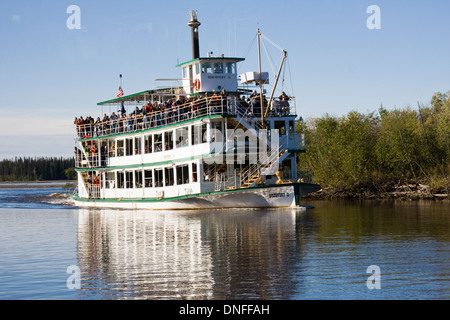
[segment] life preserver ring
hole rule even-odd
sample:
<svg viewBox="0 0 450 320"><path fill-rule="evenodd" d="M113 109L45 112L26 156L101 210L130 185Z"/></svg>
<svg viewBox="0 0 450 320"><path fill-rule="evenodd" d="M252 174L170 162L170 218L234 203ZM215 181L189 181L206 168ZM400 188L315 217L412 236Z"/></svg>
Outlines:
<svg viewBox="0 0 450 320"><path fill-rule="evenodd" d="M193 83L193 87L196 92L198 92L200 89L200 81L199 79L195 79L195 81Z"/></svg>

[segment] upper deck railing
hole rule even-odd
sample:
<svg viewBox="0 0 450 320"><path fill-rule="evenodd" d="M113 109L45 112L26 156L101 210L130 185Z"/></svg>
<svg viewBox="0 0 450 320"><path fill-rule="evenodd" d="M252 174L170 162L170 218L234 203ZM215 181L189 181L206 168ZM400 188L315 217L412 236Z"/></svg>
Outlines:
<svg viewBox="0 0 450 320"><path fill-rule="evenodd" d="M178 123L211 115L240 115L244 114L255 122L261 119L261 108L258 99L257 101L251 100L249 104L244 100L233 97L213 96L203 98L178 105L158 104L149 108L141 107L128 114L123 113L119 116L114 113L106 119L94 121L90 120L86 121L82 117L75 119L77 134L78 139L88 139L126 133L131 133ZM296 111L288 101L280 101L274 100L268 113L268 117L275 116L296 115Z"/></svg>

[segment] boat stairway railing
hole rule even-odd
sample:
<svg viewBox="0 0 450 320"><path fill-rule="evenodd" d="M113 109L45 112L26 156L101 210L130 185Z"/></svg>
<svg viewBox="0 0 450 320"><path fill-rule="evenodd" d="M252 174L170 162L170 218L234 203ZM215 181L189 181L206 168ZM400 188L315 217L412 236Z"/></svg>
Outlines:
<svg viewBox="0 0 450 320"><path fill-rule="evenodd" d="M109 162L109 154L103 154L99 153L97 148L97 152L93 153L90 151L86 151L86 149L80 141L76 142L75 158L75 162L76 168L93 168L106 167Z"/></svg>
<svg viewBox="0 0 450 320"><path fill-rule="evenodd" d="M88 194L88 197L91 198L91 187L90 189L91 182L90 184L88 180L89 178L89 173L87 172L81 172L81 174L83 185Z"/></svg>
<svg viewBox="0 0 450 320"><path fill-rule="evenodd" d="M244 109L237 107L236 110L236 114L238 122L245 126L248 130L252 129L258 131L263 128L262 123L261 125L261 120L256 117L252 114L251 109L250 107Z"/></svg>
<svg viewBox="0 0 450 320"><path fill-rule="evenodd" d="M271 150L270 154L263 158L257 161L257 163L249 165L241 171L240 176L240 187L250 187L256 184L260 178L264 175L269 174L273 174L276 172L269 172L274 170L278 171L278 163L282 161L288 154L287 149L287 145L288 141L286 136L285 136L279 140L279 146L278 150Z"/></svg>
<svg viewBox="0 0 450 320"><path fill-rule="evenodd" d="M85 188L88 194L88 198L91 199L100 199L101 197L101 186L98 184L93 183L92 178L89 172L81 172L82 181Z"/></svg>
<svg viewBox="0 0 450 320"><path fill-rule="evenodd" d="M92 168L91 164L89 160L89 156L86 151L81 142L77 140L75 148L75 164L77 168Z"/></svg>
<svg viewBox="0 0 450 320"><path fill-rule="evenodd" d="M228 190L237 189L239 180L236 169L232 172L216 172L215 177L215 182L214 189L215 191Z"/></svg>

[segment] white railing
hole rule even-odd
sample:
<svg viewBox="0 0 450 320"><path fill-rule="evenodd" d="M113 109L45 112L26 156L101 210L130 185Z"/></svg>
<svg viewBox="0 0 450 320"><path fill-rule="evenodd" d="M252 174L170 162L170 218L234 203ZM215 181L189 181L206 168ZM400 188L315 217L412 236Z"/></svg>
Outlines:
<svg viewBox="0 0 450 320"><path fill-rule="evenodd" d="M135 113L135 112L105 121L100 121L96 123L82 124L80 120L77 125L77 135L79 139L93 138L124 133L134 132L167 125L174 124L189 120L211 115L219 115L234 114L234 104L228 99L220 97L209 97L190 102L180 105L173 105L166 108L159 104L158 108L147 113L143 112Z"/></svg>
<svg viewBox="0 0 450 320"><path fill-rule="evenodd" d="M166 108L159 104L156 109L146 113L141 111L138 113L133 112L127 115L117 116L104 121L100 121L85 123L87 121L80 118L76 123L77 137L81 139L92 138L124 133L134 132L144 130L169 124L173 124L210 115L237 115L250 123L255 129L262 128L261 121L261 110L252 110L251 106L246 107L240 105L239 101L235 98L227 98L219 96L217 97L207 97L179 105L173 105ZM279 107L283 102L275 100L271 108L268 113L268 116L274 116L295 114L295 107L292 111L290 106Z"/></svg>

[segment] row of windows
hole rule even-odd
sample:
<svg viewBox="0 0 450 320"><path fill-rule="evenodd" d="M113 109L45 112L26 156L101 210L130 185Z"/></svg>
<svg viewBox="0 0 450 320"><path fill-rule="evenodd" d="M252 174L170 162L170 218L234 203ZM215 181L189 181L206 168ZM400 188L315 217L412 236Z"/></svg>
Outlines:
<svg viewBox="0 0 450 320"><path fill-rule="evenodd" d="M207 124L200 124L189 127L184 127L162 133L154 134L149 134L142 137L127 138L109 142L110 156L115 156L119 157L126 156L138 155L143 153L147 154L155 152L168 151L193 145L197 145L206 142L206 138Z"/></svg>
<svg viewBox="0 0 450 320"><path fill-rule="evenodd" d="M128 189L162 187L187 184L197 182L197 163L192 163L191 165L187 164L174 167L158 168L151 169L110 172L105 173L105 187L111 189L116 187L120 189Z"/></svg>
<svg viewBox="0 0 450 320"><path fill-rule="evenodd" d="M236 63L230 62L225 63L219 62L202 62L204 63L199 63L195 64L195 74L199 76L200 72L204 74L235 74L236 72ZM184 67L183 70L183 78L190 78L188 72L188 67Z"/></svg>

